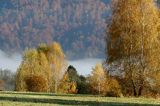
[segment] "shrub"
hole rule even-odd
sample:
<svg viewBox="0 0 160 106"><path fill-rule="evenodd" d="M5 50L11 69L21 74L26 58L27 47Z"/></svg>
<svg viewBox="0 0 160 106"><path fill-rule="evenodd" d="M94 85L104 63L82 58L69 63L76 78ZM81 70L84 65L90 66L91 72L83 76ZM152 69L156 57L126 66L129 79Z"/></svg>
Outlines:
<svg viewBox="0 0 160 106"><path fill-rule="evenodd" d="M75 82L70 81L68 74L68 72L66 72L61 80L59 85L58 88L58 92L60 93L73 94L77 93L77 83Z"/></svg>
<svg viewBox="0 0 160 106"><path fill-rule="evenodd" d="M114 77L110 77L110 79L109 77L107 81L106 84L107 82L106 87L106 96L113 97L118 97L122 96L121 89L121 88L118 82Z"/></svg>
<svg viewBox="0 0 160 106"><path fill-rule="evenodd" d="M123 95L124 96L128 97L133 96L133 91L134 93L133 88L132 81L129 79L128 78L116 77L117 80L121 86L121 90Z"/></svg>
<svg viewBox="0 0 160 106"><path fill-rule="evenodd" d="M26 76L25 81L27 88L28 91L37 92L47 92L49 87L48 88L48 83L47 79L46 79L42 76L34 75L32 75L27 77Z"/></svg>
<svg viewBox="0 0 160 106"><path fill-rule="evenodd" d="M78 90L77 89L77 84L75 82L71 82L70 85L70 90L69 88L68 93L75 94L76 94Z"/></svg>

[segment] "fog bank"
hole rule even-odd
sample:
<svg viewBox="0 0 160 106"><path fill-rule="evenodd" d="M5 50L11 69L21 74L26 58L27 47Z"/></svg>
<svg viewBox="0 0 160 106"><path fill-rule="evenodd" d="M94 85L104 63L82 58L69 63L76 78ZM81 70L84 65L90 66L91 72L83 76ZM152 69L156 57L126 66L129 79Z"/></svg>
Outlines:
<svg viewBox="0 0 160 106"><path fill-rule="evenodd" d="M16 72L16 71L20 64L22 59L20 54L16 53L15 53L11 55L9 55L4 52L0 50L0 69L8 69L12 71L12 72Z"/></svg>
<svg viewBox="0 0 160 106"><path fill-rule="evenodd" d="M97 63L103 62L103 60L99 58L86 58L86 59L70 60L68 60L68 65L71 65L75 67L77 71L80 75L86 75L91 74L89 73L93 70L92 69L95 65ZM12 72L16 72L16 71L20 64L22 60L22 56L21 55L17 53L10 55L8 55L4 52L0 50L0 69L8 69L12 71Z"/></svg>

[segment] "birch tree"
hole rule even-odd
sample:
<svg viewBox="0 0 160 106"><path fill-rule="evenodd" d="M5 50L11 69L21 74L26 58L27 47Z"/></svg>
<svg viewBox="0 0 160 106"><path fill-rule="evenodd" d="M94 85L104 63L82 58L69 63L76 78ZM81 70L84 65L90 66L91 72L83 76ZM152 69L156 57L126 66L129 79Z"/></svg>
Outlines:
<svg viewBox="0 0 160 106"><path fill-rule="evenodd" d="M63 76L65 72L66 70L67 72L67 64L64 52L63 51L60 44L56 42L52 42L54 43L48 45L44 44L39 45L38 49L36 49L40 52L43 52L46 56L48 60L50 68L52 72L51 75L52 73L51 80L52 78L51 91L57 93L59 83Z"/></svg>
<svg viewBox="0 0 160 106"><path fill-rule="evenodd" d="M92 70L91 74L89 78L89 81L93 90L94 90L96 94L97 92L100 96L100 94L104 94L106 90L105 91L106 80L107 76L106 78L106 74L102 66L102 64L96 64L95 68L93 68L93 72Z"/></svg>
<svg viewBox="0 0 160 106"><path fill-rule="evenodd" d="M41 52L42 53L38 53L38 51L34 49L29 49L31 50L26 50L24 53L23 60L18 70L17 69L16 78L16 90L19 91L27 91L30 89L27 89L27 85L26 84L25 79L30 76L39 76L43 77L47 84L46 92L49 92L50 91L51 75L52 75L51 72L48 61L44 54Z"/></svg>
<svg viewBox="0 0 160 106"><path fill-rule="evenodd" d="M158 43L158 27L159 25L158 12L153 0L114 0L113 3L112 16L112 20L111 24L109 28L109 35L107 39L107 63L111 65L116 64L117 65L113 67L117 67L121 70L124 71L125 77L126 78L132 83L133 92L134 96L140 96L145 85L146 81L147 73L150 73L157 69L159 67L157 67L159 63L155 57L156 56L157 58L157 52L159 55L159 47L157 47ZM156 61L156 66L152 63L155 63Z"/></svg>

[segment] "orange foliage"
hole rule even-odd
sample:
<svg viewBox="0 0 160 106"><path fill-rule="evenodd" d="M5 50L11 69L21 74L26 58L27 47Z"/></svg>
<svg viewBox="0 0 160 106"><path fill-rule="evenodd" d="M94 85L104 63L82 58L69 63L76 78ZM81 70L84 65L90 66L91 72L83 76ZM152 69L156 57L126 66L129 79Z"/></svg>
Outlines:
<svg viewBox="0 0 160 106"><path fill-rule="evenodd" d="M47 79L43 78L43 76L32 75L27 77L26 76L25 81L27 86L27 90L29 91L36 92L47 92L48 90L48 88Z"/></svg>

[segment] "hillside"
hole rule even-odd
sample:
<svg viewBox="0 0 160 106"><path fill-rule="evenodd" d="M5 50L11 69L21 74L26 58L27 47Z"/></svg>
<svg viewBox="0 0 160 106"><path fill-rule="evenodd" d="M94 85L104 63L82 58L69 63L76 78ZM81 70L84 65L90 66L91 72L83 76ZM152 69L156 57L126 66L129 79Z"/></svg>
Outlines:
<svg viewBox="0 0 160 106"><path fill-rule="evenodd" d="M104 57L104 53L105 47L104 38L106 26L106 20L109 19L110 13L110 0L66 0L68 1L62 0L5 0L0 0L0 49L4 51L11 52L22 52L25 48L36 47L40 43L50 43L53 41L57 41L61 43L62 47L69 58L94 57Z"/></svg>

